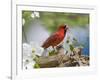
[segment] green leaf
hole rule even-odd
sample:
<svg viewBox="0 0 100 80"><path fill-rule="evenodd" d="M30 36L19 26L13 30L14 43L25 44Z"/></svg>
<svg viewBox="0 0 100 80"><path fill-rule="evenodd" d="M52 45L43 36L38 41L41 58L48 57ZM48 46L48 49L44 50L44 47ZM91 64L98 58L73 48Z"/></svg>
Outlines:
<svg viewBox="0 0 100 80"><path fill-rule="evenodd" d="M69 43L69 40L65 41L68 43Z"/></svg>
<svg viewBox="0 0 100 80"><path fill-rule="evenodd" d="M49 52L49 56L52 56L57 54L58 53L54 50L50 51L52 52Z"/></svg>
<svg viewBox="0 0 100 80"><path fill-rule="evenodd" d="M72 44L68 45L70 46L70 49L72 52L74 48Z"/></svg>
<svg viewBox="0 0 100 80"><path fill-rule="evenodd" d="M34 68L40 68L39 64L35 63Z"/></svg>
<svg viewBox="0 0 100 80"><path fill-rule="evenodd" d="M75 41L77 41L77 39L75 38L72 39Z"/></svg>

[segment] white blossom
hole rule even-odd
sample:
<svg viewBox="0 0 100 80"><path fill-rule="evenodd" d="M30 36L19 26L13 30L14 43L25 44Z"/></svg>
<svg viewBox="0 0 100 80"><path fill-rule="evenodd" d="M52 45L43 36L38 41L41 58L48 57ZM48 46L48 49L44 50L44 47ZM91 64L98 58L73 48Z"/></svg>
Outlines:
<svg viewBox="0 0 100 80"><path fill-rule="evenodd" d="M33 18L37 17L38 19L40 17L39 12L36 12L36 11L32 13L31 16Z"/></svg>
<svg viewBox="0 0 100 80"><path fill-rule="evenodd" d="M30 46L31 44L33 51L34 49L33 53L39 56L41 56L44 50L43 48L34 42L30 42Z"/></svg>
<svg viewBox="0 0 100 80"><path fill-rule="evenodd" d="M33 12L31 15L32 18L35 18L35 16Z"/></svg>
<svg viewBox="0 0 100 80"><path fill-rule="evenodd" d="M28 43L23 43L23 55L24 59L26 57L31 57L32 55L32 49L31 45L27 44Z"/></svg>
<svg viewBox="0 0 100 80"><path fill-rule="evenodd" d="M22 19L22 25L26 24L25 23L25 19Z"/></svg>
<svg viewBox="0 0 100 80"><path fill-rule="evenodd" d="M35 10L34 14L38 19L40 17L39 12L36 12Z"/></svg>
<svg viewBox="0 0 100 80"><path fill-rule="evenodd" d="M30 62L26 65L24 65L24 69L33 69L34 65L35 65L35 61L32 61Z"/></svg>
<svg viewBox="0 0 100 80"><path fill-rule="evenodd" d="M24 69L33 69L34 63L35 65L35 61L32 59L36 58L36 55L41 56L43 52L44 51L42 47L41 47L37 44L34 42L30 42L30 44L24 43L23 44L23 65Z"/></svg>

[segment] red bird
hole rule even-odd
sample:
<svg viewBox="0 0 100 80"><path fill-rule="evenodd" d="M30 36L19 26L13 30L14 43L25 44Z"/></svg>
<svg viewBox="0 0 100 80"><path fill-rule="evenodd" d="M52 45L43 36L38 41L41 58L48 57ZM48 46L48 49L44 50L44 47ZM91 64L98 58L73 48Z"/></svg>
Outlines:
<svg viewBox="0 0 100 80"><path fill-rule="evenodd" d="M43 44L42 47L45 49L51 46L54 48L56 46L63 41L64 38L68 29L68 26L66 25L60 25L57 31L54 33L49 37L47 39Z"/></svg>

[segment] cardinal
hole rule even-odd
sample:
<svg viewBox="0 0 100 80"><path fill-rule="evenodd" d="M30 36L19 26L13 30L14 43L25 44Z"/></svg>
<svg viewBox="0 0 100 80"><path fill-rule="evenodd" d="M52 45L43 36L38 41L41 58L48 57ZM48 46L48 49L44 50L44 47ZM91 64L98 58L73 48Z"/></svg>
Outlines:
<svg viewBox="0 0 100 80"><path fill-rule="evenodd" d="M46 49L51 46L54 48L55 47L62 42L65 36L67 31L68 31L69 28L68 25L60 25L58 29L58 30L45 40L42 46L45 50Z"/></svg>

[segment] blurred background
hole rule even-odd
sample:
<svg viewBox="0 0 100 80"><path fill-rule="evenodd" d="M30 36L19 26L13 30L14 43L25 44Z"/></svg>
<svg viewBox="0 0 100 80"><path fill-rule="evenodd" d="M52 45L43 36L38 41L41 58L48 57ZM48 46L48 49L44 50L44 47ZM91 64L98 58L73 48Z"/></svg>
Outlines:
<svg viewBox="0 0 100 80"><path fill-rule="evenodd" d="M51 34L56 31L59 26L59 25L64 24L68 24L70 28L70 31L69 36L74 37L75 37L75 40L76 38L78 43L74 45L77 46L82 45L84 47L82 51L83 51L83 54L88 55L89 55L89 14L77 13L67 13L63 12L65 13L61 12L63 13L59 12L47 12L31 11L22 11L22 37L23 43L28 43L32 42L37 43L40 47L43 43L50 35ZM68 37L65 37L65 42L67 38ZM66 48L68 47L66 46L65 46Z"/></svg>

